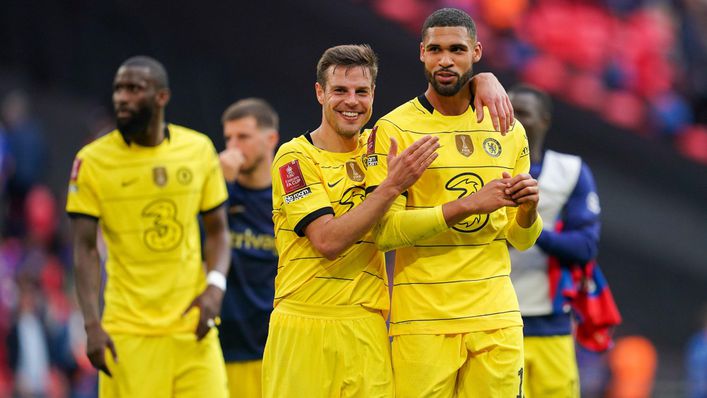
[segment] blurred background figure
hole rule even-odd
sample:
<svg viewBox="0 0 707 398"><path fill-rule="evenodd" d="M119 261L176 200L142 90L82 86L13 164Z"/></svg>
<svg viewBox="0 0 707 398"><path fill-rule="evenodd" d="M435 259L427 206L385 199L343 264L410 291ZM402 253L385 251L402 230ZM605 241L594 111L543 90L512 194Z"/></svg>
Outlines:
<svg viewBox="0 0 707 398"><path fill-rule="evenodd" d="M39 281L26 275L19 278L18 283L18 305L16 317L7 342L10 348L9 357L10 366L14 373L15 379L14 392L21 397L44 397L48 393L50 370L50 336L43 312L43 297L40 290Z"/></svg>
<svg viewBox="0 0 707 398"><path fill-rule="evenodd" d="M531 86L520 85L512 88L509 93L516 117L526 130L530 153L530 174L538 180L541 201L537 209L544 222L543 230L533 247L523 252L509 248L512 268L511 277L517 293L524 326L525 371L524 390L527 397L579 397L579 378L572 334L570 307L563 297L562 274L569 274L571 265L578 263L583 264L596 257L599 235L599 201L592 175L588 166L577 156L558 153L545 148L545 137L552 123L552 103L549 95Z"/></svg>
<svg viewBox="0 0 707 398"><path fill-rule="evenodd" d="M676 7L681 45L681 52L686 70L685 83L684 87L689 96L693 99L693 108L697 121L702 124L707 124L707 73L704 73L707 69L707 2L699 0L681 0L674 3Z"/></svg>
<svg viewBox="0 0 707 398"><path fill-rule="evenodd" d="M222 115L223 133L226 149L218 154L228 190L228 220L230 232L231 267L227 276L228 286L223 299L219 337L225 361L230 398L260 398L262 394L262 361L274 299L274 281L277 270L278 257L275 246L272 213L272 187L270 171L279 136L278 132L279 122L277 113L265 100L257 98L247 98L231 104Z"/></svg>
<svg viewBox="0 0 707 398"><path fill-rule="evenodd" d="M26 233L28 239L40 247L47 248L53 243L58 225L59 220L56 213L56 201L54 195L48 187L43 185L35 185L29 192L26 199L24 208L25 212L24 216L26 221L27 228Z"/></svg>
<svg viewBox="0 0 707 398"><path fill-rule="evenodd" d="M23 90L17 89L7 94L0 105L0 116L5 128L9 172L6 191L8 200L7 219L5 229L6 234L12 236L19 236L24 233L25 225L23 219L25 199L32 187L42 181L48 160L48 152L45 142L44 133L41 125L31 112L29 97Z"/></svg>
<svg viewBox="0 0 707 398"><path fill-rule="evenodd" d="M9 167L9 152L7 132L2 122L2 118L0 118L0 206L1 204L0 213L0 232L4 229L4 225L6 216L5 212L6 204L5 205L6 199L6 182L10 172Z"/></svg>
<svg viewBox="0 0 707 398"><path fill-rule="evenodd" d="M626 336L617 339L615 347L609 354L609 365L611 373L611 377L606 395L607 398L650 398L653 390L658 358L655 348L651 341L642 336Z"/></svg>
<svg viewBox="0 0 707 398"><path fill-rule="evenodd" d="M544 229L532 248L524 252L510 249L512 268L511 277L517 292L524 325L525 365L525 389L527 397L579 397L582 380L577 364L574 338L581 346L588 347L584 356L599 355L611 347L611 332L621 319L605 279L596 264L600 230L600 203L593 175L588 165L578 156L556 152L546 148L545 141L552 119L552 100L547 93L528 85L516 85L509 92L516 117L526 129L531 159L530 174L538 180L541 200L538 210L544 221Z"/></svg>
<svg viewBox="0 0 707 398"><path fill-rule="evenodd" d="M577 358L577 364L580 376L580 393L582 398L604 398L607 385L611 376L608 363L608 352L599 353L589 350L578 344L575 346Z"/></svg>
<svg viewBox="0 0 707 398"><path fill-rule="evenodd" d="M693 334L688 342L685 355L685 366L687 374L687 398L707 398L707 304L702 309L700 314L700 328Z"/></svg>
<svg viewBox="0 0 707 398"><path fill-rule="evenodd" d="M47 265L38 276L30 267L20 273L17 280L18 293L16 313L7 340L9 365L14 375L14 395L21 397L67 397L72 389L72 384L77 372L75 359L71 352L70 339L67 320L69 308L64 305L65 297L57 297L62 280L62 273L52 265Z"/></svg>

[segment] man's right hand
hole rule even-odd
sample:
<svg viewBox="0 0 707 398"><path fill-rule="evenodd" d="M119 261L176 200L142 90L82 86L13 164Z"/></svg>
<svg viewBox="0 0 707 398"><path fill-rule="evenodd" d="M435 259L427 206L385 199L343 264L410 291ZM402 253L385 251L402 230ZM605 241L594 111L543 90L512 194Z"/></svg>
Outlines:
<svg viewBox="0 0 707 398"><path fill-rule="evenodd" d="M244 162L244 158L242 152L235 148L230 148L223 151L219 153L219 158L223 174L226 181L230 183L236 181L239 172Z"/></svg>
<svg viewBox="0 0 707 398"><path fill-rule="evenodd" d="M86 324L87 344L86 351L89 359L94 368L103 372L112 378L112 375L106 363L105 356L105 352L106 348L109 349L113 357L113 361L117 363L118 359L116 349L112 340L105 330L104 330L99 322L87 325Z"/></svg>
<svg viewBox="0 0 707 398"><path fill-rule="evenodd" d="M395 189L399 194L405 191L420 178L422 174L432 162L436 159L438 155L435 151L440 147L438 137L434 136L426 136L416 141L397 156L397 141L391 137L391 143L387 159L388 161L388 174L386 180L380 185L389 185Z"/></svg>
<svg viewBox="0 0 707 398"><path fill-rule="evenodd" d="M487 183L478 191L463 199L467 200L472 209L471 214L489 214L505 206L516 207L518 205L506 191L510 187L511 177L495 179Z"/></svg>

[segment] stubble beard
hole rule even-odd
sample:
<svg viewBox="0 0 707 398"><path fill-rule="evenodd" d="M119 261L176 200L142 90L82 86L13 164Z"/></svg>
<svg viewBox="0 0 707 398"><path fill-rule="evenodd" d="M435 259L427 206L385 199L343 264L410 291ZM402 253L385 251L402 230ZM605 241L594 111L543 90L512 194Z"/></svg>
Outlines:
<svg viewBox="0 0 707 398"><path fill-rule="evenodd" d="M456 83L452 85L443 85L438 82L435 78L433 73L429 72L425 67L424 69L425 75L428 81L431 85L437 94L442 95L440 96L450 97L455 95L461 91L471 79L473 76L473 68L469 68L466 72L459 76Z"/></svg>
<svg viewBox="0 0 707 398"><path fill-rule="evenodd" d="M351 130L339 128L338 125L336 129L337 134L338 134L343 137L349 139L353 138L360 130L361 129Z"/></svg>
<svg viewBox="0 0 707 398"><path fill-rule="evenodd" d="M152 108L148 106L144 106L133 113L131 117L126 120L117 119L116 122L117 128L124 136L132 138L141 134L145 134L152 118L154 114L154 112Z"/></svg>
<svg viewBox="0 0 707 398"><path fill-rule="evenodd" d="M327 117L327 121L337 134L343 138L350 139L356 136L360 131L368 120L360 125L357 129L348 128L343 126L343 123L339 123L339 122L335 113L337 111L332 111L331 118Z"/></svg>
<svg viewBox="0 0 707 398"><path fill-rule="evenodd" d="M262 164L264 160L264 156L262 155L258 155L254 160L250 166L246 167L244 163L244 165L239 172L245 175L251 175L255 173L258 168L260 164Z"/></svg>

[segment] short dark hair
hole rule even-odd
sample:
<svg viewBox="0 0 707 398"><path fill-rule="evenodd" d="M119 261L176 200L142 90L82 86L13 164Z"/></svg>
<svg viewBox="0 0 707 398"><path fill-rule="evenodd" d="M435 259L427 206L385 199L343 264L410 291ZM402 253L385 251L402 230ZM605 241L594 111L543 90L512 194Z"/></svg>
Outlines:
<svg viewBox="0 0 707 398"><path fill-rule="evenodd" d="M553 103L551 98L549 94L531 85L525 84L519 84L512 87L508 92L509 95L514 94L524 94L522 93L530 94L536 97L539 101L542 108L541 110L549 115L552 115L553 109Z"/></svg>
<svg viewBox="0 0 707 398"><path fill-rule="evenodd" d="M168 89L169 87L168 76L166 70L162 64L154 58L147 56L133 56L122 63L120 67L144 67L148 68L150 75L158 89Z"/></svg>
<svg viewBox="0 0 707 398"><path fill-rule="evenodd" d="M475 24L472 18L465 12L461 10L453 8L443 8L434 12L426 18L422 28L421 35L423 42L428 29L434 27L463 27L467 28L470 38L475 41L477 32Z"/></svg>
<svg viewBox="0 0 707 398"><path fill-rule="evenodd" d="M221 120L224 125L226 122L240 119L251 116L255 118L258 129L270 129L279 130L279 118L276 112L267 101L259 98L247 98L238 101L230 105L224 112Z"/></svg>
<svg viewBox="0 0 707 398"><path fill-rule="evenodd" d="M317 65L317 82L325 88L327 79L326 73L330 66L342 66L347 68L352 67L359 66L367 68L371 75L372 84L375 84L378 71L378 60L376 54L369 45L365 44L359 45L343 45L332 47L326 50L320 59Z"/></svg>

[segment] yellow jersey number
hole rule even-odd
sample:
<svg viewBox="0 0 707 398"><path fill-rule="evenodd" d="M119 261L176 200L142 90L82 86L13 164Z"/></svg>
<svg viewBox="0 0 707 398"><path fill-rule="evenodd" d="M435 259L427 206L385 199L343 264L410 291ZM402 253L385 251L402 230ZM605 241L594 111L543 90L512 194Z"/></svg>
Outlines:
<svg viewBox="0 0 707 398"><path fill-rule="evenodd" d="M180 244L183 234L183 227L176 218L177 214L177 206L173 201L166 199L159 199L152 202L145 207L142 212L142 217L152 220L152 226L146 229L143 236L144 242L149 249L160 252L172 250Z"/></svg>

